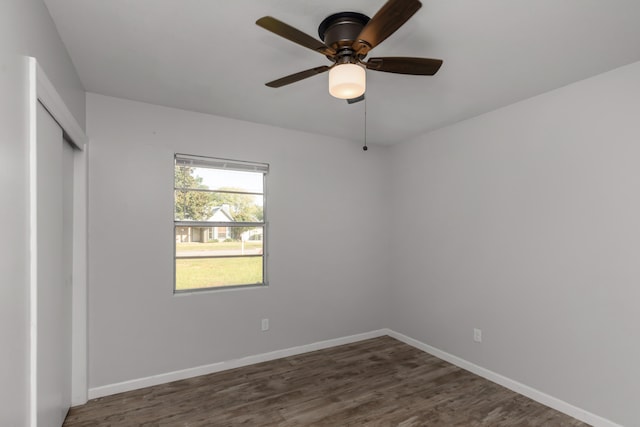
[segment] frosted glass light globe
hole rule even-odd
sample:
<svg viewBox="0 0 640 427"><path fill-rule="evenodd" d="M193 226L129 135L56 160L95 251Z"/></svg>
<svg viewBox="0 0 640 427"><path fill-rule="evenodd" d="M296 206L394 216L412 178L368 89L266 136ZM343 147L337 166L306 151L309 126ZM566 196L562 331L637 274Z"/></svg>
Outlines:
<svg viewBox="0 0 640 427"><path fill-rule="evenodd" d="M366 87L366 75L364 67L356 64L347 63L334 66L329 72L329 91L332 96L341 99L351 99L356 98L364 94Z"/></svg>

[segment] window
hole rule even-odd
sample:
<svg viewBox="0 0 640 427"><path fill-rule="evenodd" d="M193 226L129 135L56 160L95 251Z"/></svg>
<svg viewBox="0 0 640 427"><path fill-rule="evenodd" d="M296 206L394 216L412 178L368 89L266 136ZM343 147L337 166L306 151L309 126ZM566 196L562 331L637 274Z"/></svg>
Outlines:
<svg viewBox="0 0 640 427"><path fill-rule="evenodd" d="M175 154L174 205L175 271L175 292L227 287L266 285L265 241L266 237L266 211L265 186L268 164L246 162L187 155Z"/></svg>

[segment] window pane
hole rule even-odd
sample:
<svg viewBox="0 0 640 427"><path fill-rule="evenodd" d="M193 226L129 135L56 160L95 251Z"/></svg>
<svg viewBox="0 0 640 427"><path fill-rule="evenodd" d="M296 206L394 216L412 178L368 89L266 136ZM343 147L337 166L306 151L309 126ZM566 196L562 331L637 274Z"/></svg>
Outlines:
<svg viewBox="0 0 640 427"><path fill-rule="evenodd" d="M263 173L259 172L251 172L224 170L197 167L183 166L175 166L175 188L221 190L229 190L252 193L263 193Z"/></svg>
<svg viewBox="0 0 640 427"><path fill-rule="evenodd" d="M255 284L263 284L262 271L263 273L263 257L236 257L232 258L214 258L176 259L176 291L225 286Z"/></svg>
<svg viewBox="0 0 640 427"><path fill-rule="evenodd" d="M263 227L256 227L252 228L246 227L185 227L175 226L176 252L176 257L219 256L263 255Z"/></svg>
<svg viewBox="0 0 640 427"><path fill-rule="evenodd" d="M174 210L176 291L203 288L245 285L264 285L264 227L265 181L268 165L264 164L176 154L174 172Z"/></svg>
<svg viewBox="0 0 640 427"><path fill-rule="evenodd" d="M244 194L222 193L211 193L212 206L211 210L212 214L210 221L258 222L262 222L264 218L263 207L264 200L262 196Z"/></svg>
<svg viewBox="0 0 640 427"><path fill-rule="evenodd" d="M182 221L187 221L191 220L198 221L223 222L262 222L264 219L263 204L264 201L263 196L244 194L224 193L197 191L187 191L175 190L175 220Z"/></svg>
<svg viewBox="0 0 640 427"><path fill-rule="evenodd" d="M212 216L213 210L211 194L206 192L190 191L181 191L175 190L175 220L184 220L207 221Z"/></svg>

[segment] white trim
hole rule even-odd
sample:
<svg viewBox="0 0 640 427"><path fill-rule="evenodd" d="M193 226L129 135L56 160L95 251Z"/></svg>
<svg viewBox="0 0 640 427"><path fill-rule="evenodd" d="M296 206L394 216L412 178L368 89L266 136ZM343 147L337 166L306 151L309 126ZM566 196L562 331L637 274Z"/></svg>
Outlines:
<svg viewBox="0 0 640 427"><path fill-rule="evenodd" d="M72 355L71 405L76 406L86 403L88 399L88 339L87 320L88 292L87 288L88 280L88 241L87 237L88 215L88 144L84 151L74 150L73 215L73 248L72 293Z"/></svg>
<svg viewBox="0 0 640 427"><path fill-rule="evenodd" d="M30 270L30 424L35 427L37 423L37 263L37 168L36 158L37 138L37 105L39 101L59 125L75 147L74 153L73 232L72 351L71 403L75 406L86 403L88 399L87 352L87 225L88 221L87 166L88 159L86 149L88 138L35 58L28 57L29 69L29 160Z"/></svg>
<svg viewBox="0 0 640 427"><path fill-rule="evenodd" d="M76 148L83 150L86 143L88 143L88 138L70 111L57 91L35 59L36 58L29 58L35 63L37 80L36 86L37 88L37 96L40 101L64 131Z"/></svg>
<svg viewBox="0 0 640 427"><path fill-rule="evenodd" d="M459 367L489 380L551 408L591 425L595 427L623 427L611 421L580 408L526 385L497 373L482 367L434 347L407 336L391 330L386 330L387 335Z"/></svg>
<svg viewBox="0 0 640 427"><path fill-rule="evenodd" d="M208 374L291 356L351 343L387 335L387 330L376 330L370 332L332 339L251 356L171 372L93 388L89 388L89 398L91 399L128 391Z"/></svg>
<svg viewBox="0 0 640 427"><path fill-rule="evenodd" d="M29 316L30 320L29 377L29 426L37 427L37 345L38 339L37 335L38 315L38 287L37 228L37 119L37 83L36 70L37 66L35 58L28 58L28 72L29 98L28 102L29 126L29 253Z"/></svg>
<svg viewBox="0 0 640 427"><path fill-rule="evenodd" d="M201 366L97 387L89 389L89 398L93 399L119 393L222 371L332 347L387 335L452 364L489 380L540 403L595 427L624 427L620 425L526 385L489 370L400 333L386 328L363 333L309 344L271 352Z"/></svg>

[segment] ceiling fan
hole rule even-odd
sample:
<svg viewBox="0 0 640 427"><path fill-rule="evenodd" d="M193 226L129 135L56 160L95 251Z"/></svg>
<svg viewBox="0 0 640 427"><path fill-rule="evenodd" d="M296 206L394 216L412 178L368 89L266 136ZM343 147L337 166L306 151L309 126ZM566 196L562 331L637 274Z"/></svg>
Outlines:
<svg viewBox="0 0 640 427"><path fill-rule="evenodd" d="M437 59L409 57L381 57L364 60L368 53L402 26L423 5L417 0L388 0L372 18L358 12L342 12L330 15L319 24L318 33L322 42L283 22L269 16L262 17L256 21L257 25L286 39L324 55L334 64L329 66L325 65L298 72L267 83L268 87L277 88L329 71L329 92L337 98L352 100L363 96L365 89L365 68L369 70L412 75L434 75L439 69L444 61Z"/></svg>

